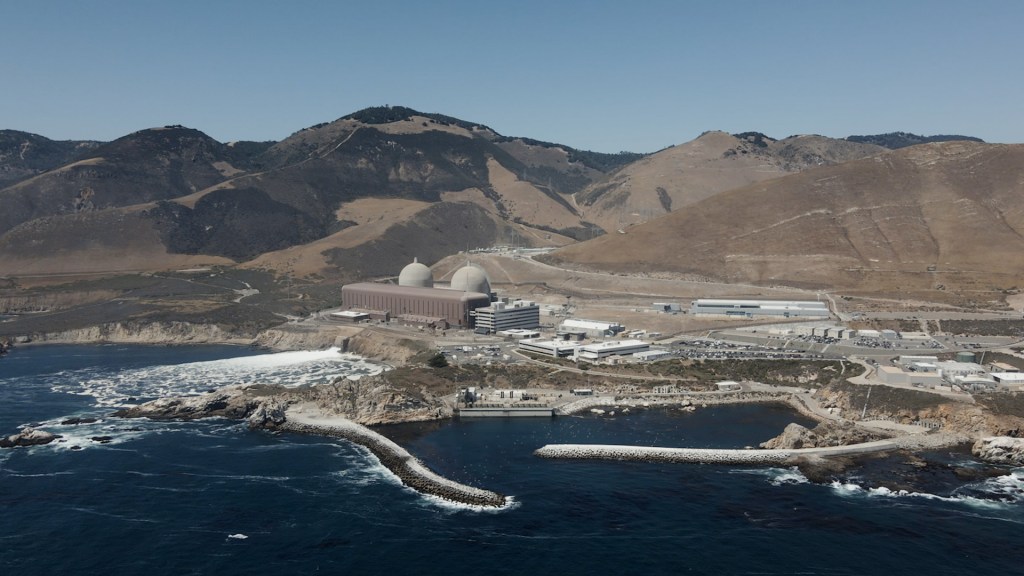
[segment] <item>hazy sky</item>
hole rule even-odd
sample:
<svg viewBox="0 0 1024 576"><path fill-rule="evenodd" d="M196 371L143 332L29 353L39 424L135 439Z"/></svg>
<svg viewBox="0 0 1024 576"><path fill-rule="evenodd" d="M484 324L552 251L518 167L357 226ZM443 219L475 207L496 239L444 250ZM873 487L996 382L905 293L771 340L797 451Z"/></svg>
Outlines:
<svg viewBox="0 0 1024 576"><path fill-rule="evenodd" d="M693 139L705 130L760 131L777 138L808 132L837 137L895 131L968 134L995 142L1024 142L1024 1L869 0L587 1L296 1L0 0L0 127L34 132L55 139L111 139L148 127L177 123L199 129L219 140L279 140L304 127L333 120L370 105L401 105L485 124L505 135L535 138L603 152L649 152Z"/></svg>

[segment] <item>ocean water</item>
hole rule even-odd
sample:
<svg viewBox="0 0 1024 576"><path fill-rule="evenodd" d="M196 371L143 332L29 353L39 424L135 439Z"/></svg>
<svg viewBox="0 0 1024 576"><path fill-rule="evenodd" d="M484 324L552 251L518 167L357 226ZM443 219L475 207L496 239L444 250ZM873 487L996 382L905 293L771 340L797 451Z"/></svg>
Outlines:
<svg viewBox="0 0 1024 576"><path fill-rule="evenodd" d="M701 447L740 447L763 441L801 417L782 407L749 405L706 408L689 414L660 408L610 416L585 415L550 419L487 419L378 427L438 472L456 480L511 495L514 503L502 510L476 510L426 497L403 486L364 449L340 440L250 431L238 423L217 419L182 424L109 418L114 407L170 393L200 392L227 383L272 381L290 385L323 382L339 374L372 373L381 367L334 351L276 354L230 347L61 346L20 348L0 361L0 433L11 434L22 424L37 424L64 437L62 443L0 452L0 574L313 574L446 574L466 572L496 574L1022 574L1024 569L1019 550L1024 530L1024 470L1006 470L993 477L963 480L952 469L981 469L964 450L944 450L923 455L933 465L923 470L896 457L874 460L831 483L818 486L791 469L542 460L531 455L538 446L558 441ZM61 425L71 416L99 418L92 424Z"/></svg>

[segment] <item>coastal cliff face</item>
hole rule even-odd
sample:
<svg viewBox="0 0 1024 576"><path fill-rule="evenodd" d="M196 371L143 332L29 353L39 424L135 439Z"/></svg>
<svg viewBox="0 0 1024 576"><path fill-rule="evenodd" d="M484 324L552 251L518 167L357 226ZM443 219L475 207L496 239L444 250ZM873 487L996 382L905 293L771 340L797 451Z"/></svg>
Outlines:
<svg viewBox="0 0 1024 576"><path fill-rule="evenodd" d="M361 326L289 323L257 332L229 330L215 324L206 324L178 321L160 322L138 321L106 323L83 328L53 332L35 333L13 339L18 342L82 344L113 343L162 345L217 344L251 345L276 350L314 350L335 347L386 363L401 365L430 348L429 342L397 337L393 334Z"/></svg>
<svg viewBox="0 0 1024 576"><path fill-rule="evenodd" d="M405 364L415 355L427 351L431 348L427 342L397 337L393 334L378 331L371 329L365 329L360 331L347 340L344 350L353 353L382 362L394 364Z"/></svg>
<svg viewBox="0 0 1024 576"><path fill-rule="evenodd" d="M180 322L140 322L130 321L103 324L65 331L33 334L30 341L41 343L60 343L83 344L107 343L158 344L210 344L214 343L233 344L248 344L252 342L252 336L228 332L215 325Z"/></svg>
<svg viewBox="0 0 1024 576"><path fill-rule="evenodd" d="M385 378L374 376L356 380L340 379L331 384L297 388L286 388L278 386L236 386L193 397L162 398L119 411L114 415L130 418L141 417L164 420L170 419L187 420L210 417L224 417L234 419L248 419L252 427L274 427L283 421L288 406L301 403L313 404L324 414L342 417L364 425L371 425L440 419L452 417L452 409L442 398L426 390L414 391L402 390L388 384Z"/></svg>

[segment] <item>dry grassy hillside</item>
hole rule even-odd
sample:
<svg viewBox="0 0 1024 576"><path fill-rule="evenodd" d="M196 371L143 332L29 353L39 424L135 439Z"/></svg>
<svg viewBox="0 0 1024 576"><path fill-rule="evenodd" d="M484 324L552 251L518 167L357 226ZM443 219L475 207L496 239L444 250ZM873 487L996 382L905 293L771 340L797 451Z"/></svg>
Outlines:
<svg viewBox="0 0 1024 576"><path fill-rule="evenodd" d="M556 252L552 258L582 266L615 271L643 271L699 274L726 281L831 289L987 305L1024 285L1024 145L991 145L965 141L916 146L839 165L815 169L726 192L659 219Z"/></svg>
<svg viewBox="0 0 1024 576"><path fill-rule="evenodd" d="M796 136L777 141L754 133L736 136L713 130L690 142L668 148L628 165L606 179L596 183L576 196L584 219L596 223L609 232L647 221L722 192L820 165L829 165L865 157L885 150L881 147L816 136Z"/></svg>

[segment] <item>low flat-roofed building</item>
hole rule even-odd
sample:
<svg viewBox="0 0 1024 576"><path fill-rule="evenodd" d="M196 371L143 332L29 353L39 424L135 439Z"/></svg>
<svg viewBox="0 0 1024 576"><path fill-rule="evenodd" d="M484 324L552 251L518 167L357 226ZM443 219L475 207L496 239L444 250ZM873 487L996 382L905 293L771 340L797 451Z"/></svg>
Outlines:
<svg viewBox="0 0 1024 576"><path fill-rule="evenodd" d="M742 387L739 382L728 380L726 381L721 381L716 383L716 386L719 391L738 391L742 389Z"/></svg>
<svg viewBox="0 0 1024 576"><path fill-rule="evenodd" d="M641 361L654 361L663 360L671 357L673 355L670 351L662 349L652 349L647 351L634 353L633 357Z"/></svg>
<svg viewBox="0 0 1024 576"><path fill-rule="evenodd" d="M957 376L953 382L965 390L975 392L982 392L996 389L997 384L995 380L986 377L973 375L969 376Z"/></svg>
<svg viewBox="0 0 1024 576"><path fill-rule="evenodd" d="M907 355L899 355L895 363L904 367L908 367L912 364L917 363L928 363L933 364L939 361L937 356Z"/></svg>
<svg viewBox="0 0 1024 576"><path fill-rule="evenodd" d="M742 300L726 299L697 299L691 303L691 313L699 315L720 315L745 317L766 316L828 318L830 314L826 303L821 301Z"/></svg>
<svg viewBox="0 0 1024 576"><path fill-rule="evenodd" d="M1018 372L994 372L990 375L997 383L1008 386L1017 386L1024 385L1024 373Z"/></svg>
<svg viewBox="0 0 1024 576"><path fill-rule="evenodd" d="M608 357L614 355L624 356L646 351L650 349L650 345L645 342L637 340L624 340L620 341L610 341L600 342L579 346L577 354L580 359L592 360L596 360Z"/></svg>
<svg viewBox="0 0 1024 576"><path fill-rule="evenodd" d="M597 321L574 318L567 318L561 324L559 330L571 330L578 329L585 330L591 336L597 337L606 336L614 336L625 329L620 323L616 322Z"/></svg>
<svg viewBox="0 0 1024 576"><path fill-rule="evenodd" d="M343 311L338 311L329 313L329 319L348 322L358 322L370 319L370 314L366 312L351 310L345 310Z"/></svg>
<svg viewBox="0 0 1024 576"><path fill-rule="evenodd" d="M886 384L908 384L907 372L896 366L879 366L876 371L876 375L879 381Z"/></svg>
<svg viewBox="0 0 1024 576"><path fill-rule="evenodd" d="M1011 373L1020 372L1020 370L1015 366L1002 362L997 361L989 363L989 371L995 373Z"/></svg>
<svg viewBox="0 0 1024 576"><path fill-rule="evenodd" d="M556 357L563 357L572 356L576 351L579 345L565 341L553 340L545 340L537 338L538 339L526 339L519 341L518 348L525 351Z"/></svg>
<svg viewBox="0 0 1024 576"><path fill-rule="evenodd" d="M920 341L931 340L931 336L924 332L900 332L900 335L903 340L909 340Z"/></svg>
<svg viewBox="0 0 1024 576"><path fill-rule="evenodd" d="M965 377L983 375L987 373L981 365L974 363L950 361L944 362L936 362L939 372L944 380L954 384L959 377L961 379Z"/></svg>

